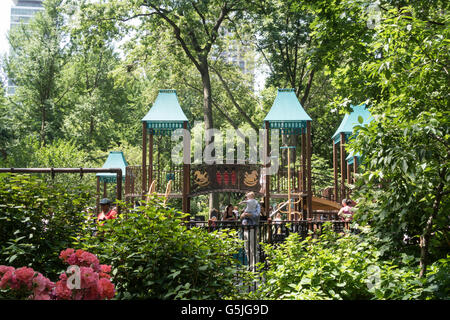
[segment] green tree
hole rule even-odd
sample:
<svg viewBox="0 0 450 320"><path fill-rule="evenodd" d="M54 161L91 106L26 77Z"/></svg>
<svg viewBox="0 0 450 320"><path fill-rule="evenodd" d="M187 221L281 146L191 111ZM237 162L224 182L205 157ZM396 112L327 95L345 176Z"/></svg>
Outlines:
<svg viewBox="0 0 450 320"><path fill-rule="evenodd" d="M62 129L64 136L75 141L86 150L91 150L95 148L108 149L113 141L117 141L126 137L124 133L133 122L138 122L134 108L135 104L129 101L128 85L118 86L112 73L120 63L118 56L113 51L104 41L89 42L89 39L83 38L82 35L72 34L71 40L73 48L71 58L65 69L64 76L73 86L72 91L65 96L64 103L71 108L65 116Z"/></svg>
<svg viewBox="0 0 450 320"><path fill-rule="evenodd" d="M12 136L11 127L9 121L7 100L5 96L5 90L3 84L3 80L0 86L0 164L7 160L7 150L10 140Z"/></svg>
<svg viewBox="0 0 450 320"><path fill-rule="evenodd" d="M7 77L17 85L16 93L10 99L15 122L19 131L19 137L35 132L39 134L40 143L44 145L60 134L62 120L65 110L62 99L66 93L70 90L70 86L65 83L62 78L62 71L68 59L68 47L63 29L64 19L59 9L63 0L48 0L44 2L45 10L36 14L29 24L22 24L10 31L9 38L11 53L6 62Z"/></svg>
<svg viewBox="0 0 450 320"><path fill-rule="evenodd" d="M364 173L360 179L359 188L361 221L371 223L389 249L401 247L404 234L410 237L420 246L420 275L425 276L428 264L448 252L448 210L450 206L449 190L450 180L449 161L450 157L448 95L448 41L449 29L445 22L448 18L444 4L436 3L436 7L424 10L421 5L400 8L389 6L384 7L382 22L376 27L377 35L369 45L371 55L356 72L355 77L367 79L354 91L361 91L367 82L373 88L379 88L381 93L370 95L370 90L367 97L371 99L371 111L375 119L367 128L359 127L359 134L350 147L363 155ZM345 77L352 78L354 73L349 71Z"/></svg>
<svg viewBox="0 0 450 320"><path fill-rule="evenodd" d="M210 67L212 58L211 54L215 46L220 46L222 27L226 27L228 20L240 17L234 13L244 9L246 3L240 0L220 1L148 1L122 3L122 1L111 0L105 3L91 5L85 4L80 5L83 20L83 28L87 30L92 29L92 25L97 25L105 34L119 31L115 24L119 22L126 22L137 18L139 23L134 26L119 24L120 26L129 30L133 27L139 37L138 45L144 45L150 36L155 33L163 33L170 30L171 37L182 50L189 63L194 66L201 78L203 97L203 117L206 130L214 129L213 112L213 97L211 81ZM214 138L207 130L206 143L209 144L214 143ZM212 196L213 203L217 203L217 198Z"/></svg>

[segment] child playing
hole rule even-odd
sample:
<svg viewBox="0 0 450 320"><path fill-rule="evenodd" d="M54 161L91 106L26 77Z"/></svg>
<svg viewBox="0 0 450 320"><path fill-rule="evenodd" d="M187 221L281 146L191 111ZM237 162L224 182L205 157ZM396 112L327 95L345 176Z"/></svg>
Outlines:
<svg viewBox="0 0 450 320"><path fill-rule="evenodd" d="M353 217L353 213L354 209L351 207L352 203L352 200L348 199L345 199L342 201L343 207L339 210L338 215L343 221L347 222L351 221Z"/></svg>
<svg viewBox="0 0 450 320"><path fill-rule="evenodd" d="M247 200L241 202L238 204L246 204L246 207L243 213L243 217L244 216L247 214L251 214L253 215L257 213L257 210L258 202L254 199L255 195L253 192L250 192L246 194ZM246 217L245 216L242 220L242 225L244 225L245 226L249 224L249 219Z"/></svg>

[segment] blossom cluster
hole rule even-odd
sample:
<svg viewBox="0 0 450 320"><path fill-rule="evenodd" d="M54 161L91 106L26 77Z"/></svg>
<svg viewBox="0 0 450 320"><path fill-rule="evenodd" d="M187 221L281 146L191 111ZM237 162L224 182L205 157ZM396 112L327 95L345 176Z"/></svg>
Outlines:
<svg viewBox="0 0 450 320"><path fill-rule="evenodd" d="M13 267L0 265L0 289L7 293L8 297L15 299L23 299L46 300L54 299L61 300L95 300L112 299L115 294L115 289L114 285L110 280L111 265L101 265L98 259L94 254L81 250L69 249L61 251L60 257L63 261L71 266L70 270L75 270L77 274L71 273L67 271L61 274L56 284L31 268L23 267L16 269ZM71 278L78 278L78 286L69 285Z"/></svg>
<svg viewBox="0 0 450 320"><path fill-rule="evenodd" d="M107 265L100 265L97 257L91 253L81 250L76 250L69 248L61 252L60 257L63 261L72 266L78 266L79 270L80 284L79 288L70 288L68 281L72 275L65 272L62 273L59 278L60 280L56 283L55 292L56 299L67 300L95 300L112 299L115 293L115 288L110 279L111 266Z"/></svg>
<svg viewBox="0 0 450 320"><path fill-rule="evenodd" d="M53 290L56 285L40 273L35 271L31 268L23 267L16 269L14 267L1 265L0 268L0 289L4 290L8 290L12 292L12 297L17 298L26 297L24 298L35 300L50 300L53 296Z"/></svg>

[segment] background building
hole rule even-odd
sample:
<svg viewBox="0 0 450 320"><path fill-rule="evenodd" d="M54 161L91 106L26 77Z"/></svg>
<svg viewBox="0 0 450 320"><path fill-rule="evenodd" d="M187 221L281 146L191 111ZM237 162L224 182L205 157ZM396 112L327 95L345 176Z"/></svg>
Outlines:
<svg viewBox="0 0 450 320"><path fill-rule="evenodd" d="M12 6L11 11L10 28L11 30L16 26L22 23L27 23L33 16L37 11L43 10L42 0L13 0L14 5Z"/></svg>
<svg viewBox="0 0 450 320"><path fill-rule="evenodd" d="M21 24L27 24L36 12L43 10L42 0L13 0L13 6L11 7L10 26L10 31L12 30ZM13 82L8 78L8 88L7 93L10 95L15 93L15 86Z"/></svg>
<svg viewBox="0 0 450 320"><path fill-rule="evenodd" d="M250 75L249 79L252 87L253 87L255 80L255 57L256 53L250 42L244 40L240 41L234 37L233 33L225 28L221 28L221 32L222 32L224 36L225 46L222 50L216 53L223 60L228 63L238 66L245 75Z"/></svg>

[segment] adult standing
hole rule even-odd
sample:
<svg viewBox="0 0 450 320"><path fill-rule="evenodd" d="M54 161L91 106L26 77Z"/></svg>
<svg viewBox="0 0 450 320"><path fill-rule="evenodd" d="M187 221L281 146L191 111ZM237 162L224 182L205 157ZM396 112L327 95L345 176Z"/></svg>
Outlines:
<svg viewBox="0 0 450 320"><path fill-rule="evenodd" d="M247 257L249 263L249 267L251 271L256 271L256 265L259 261L258 252L258 242L257 240L259 221L261 210L260 204L256 200L256 210L246 210L242 214L240 218L247 221L246 225L243 225L244 231L244 241L245 249ZM249 200L254 200L254 192L247 193L247 207L248 209Z"/></svg>

